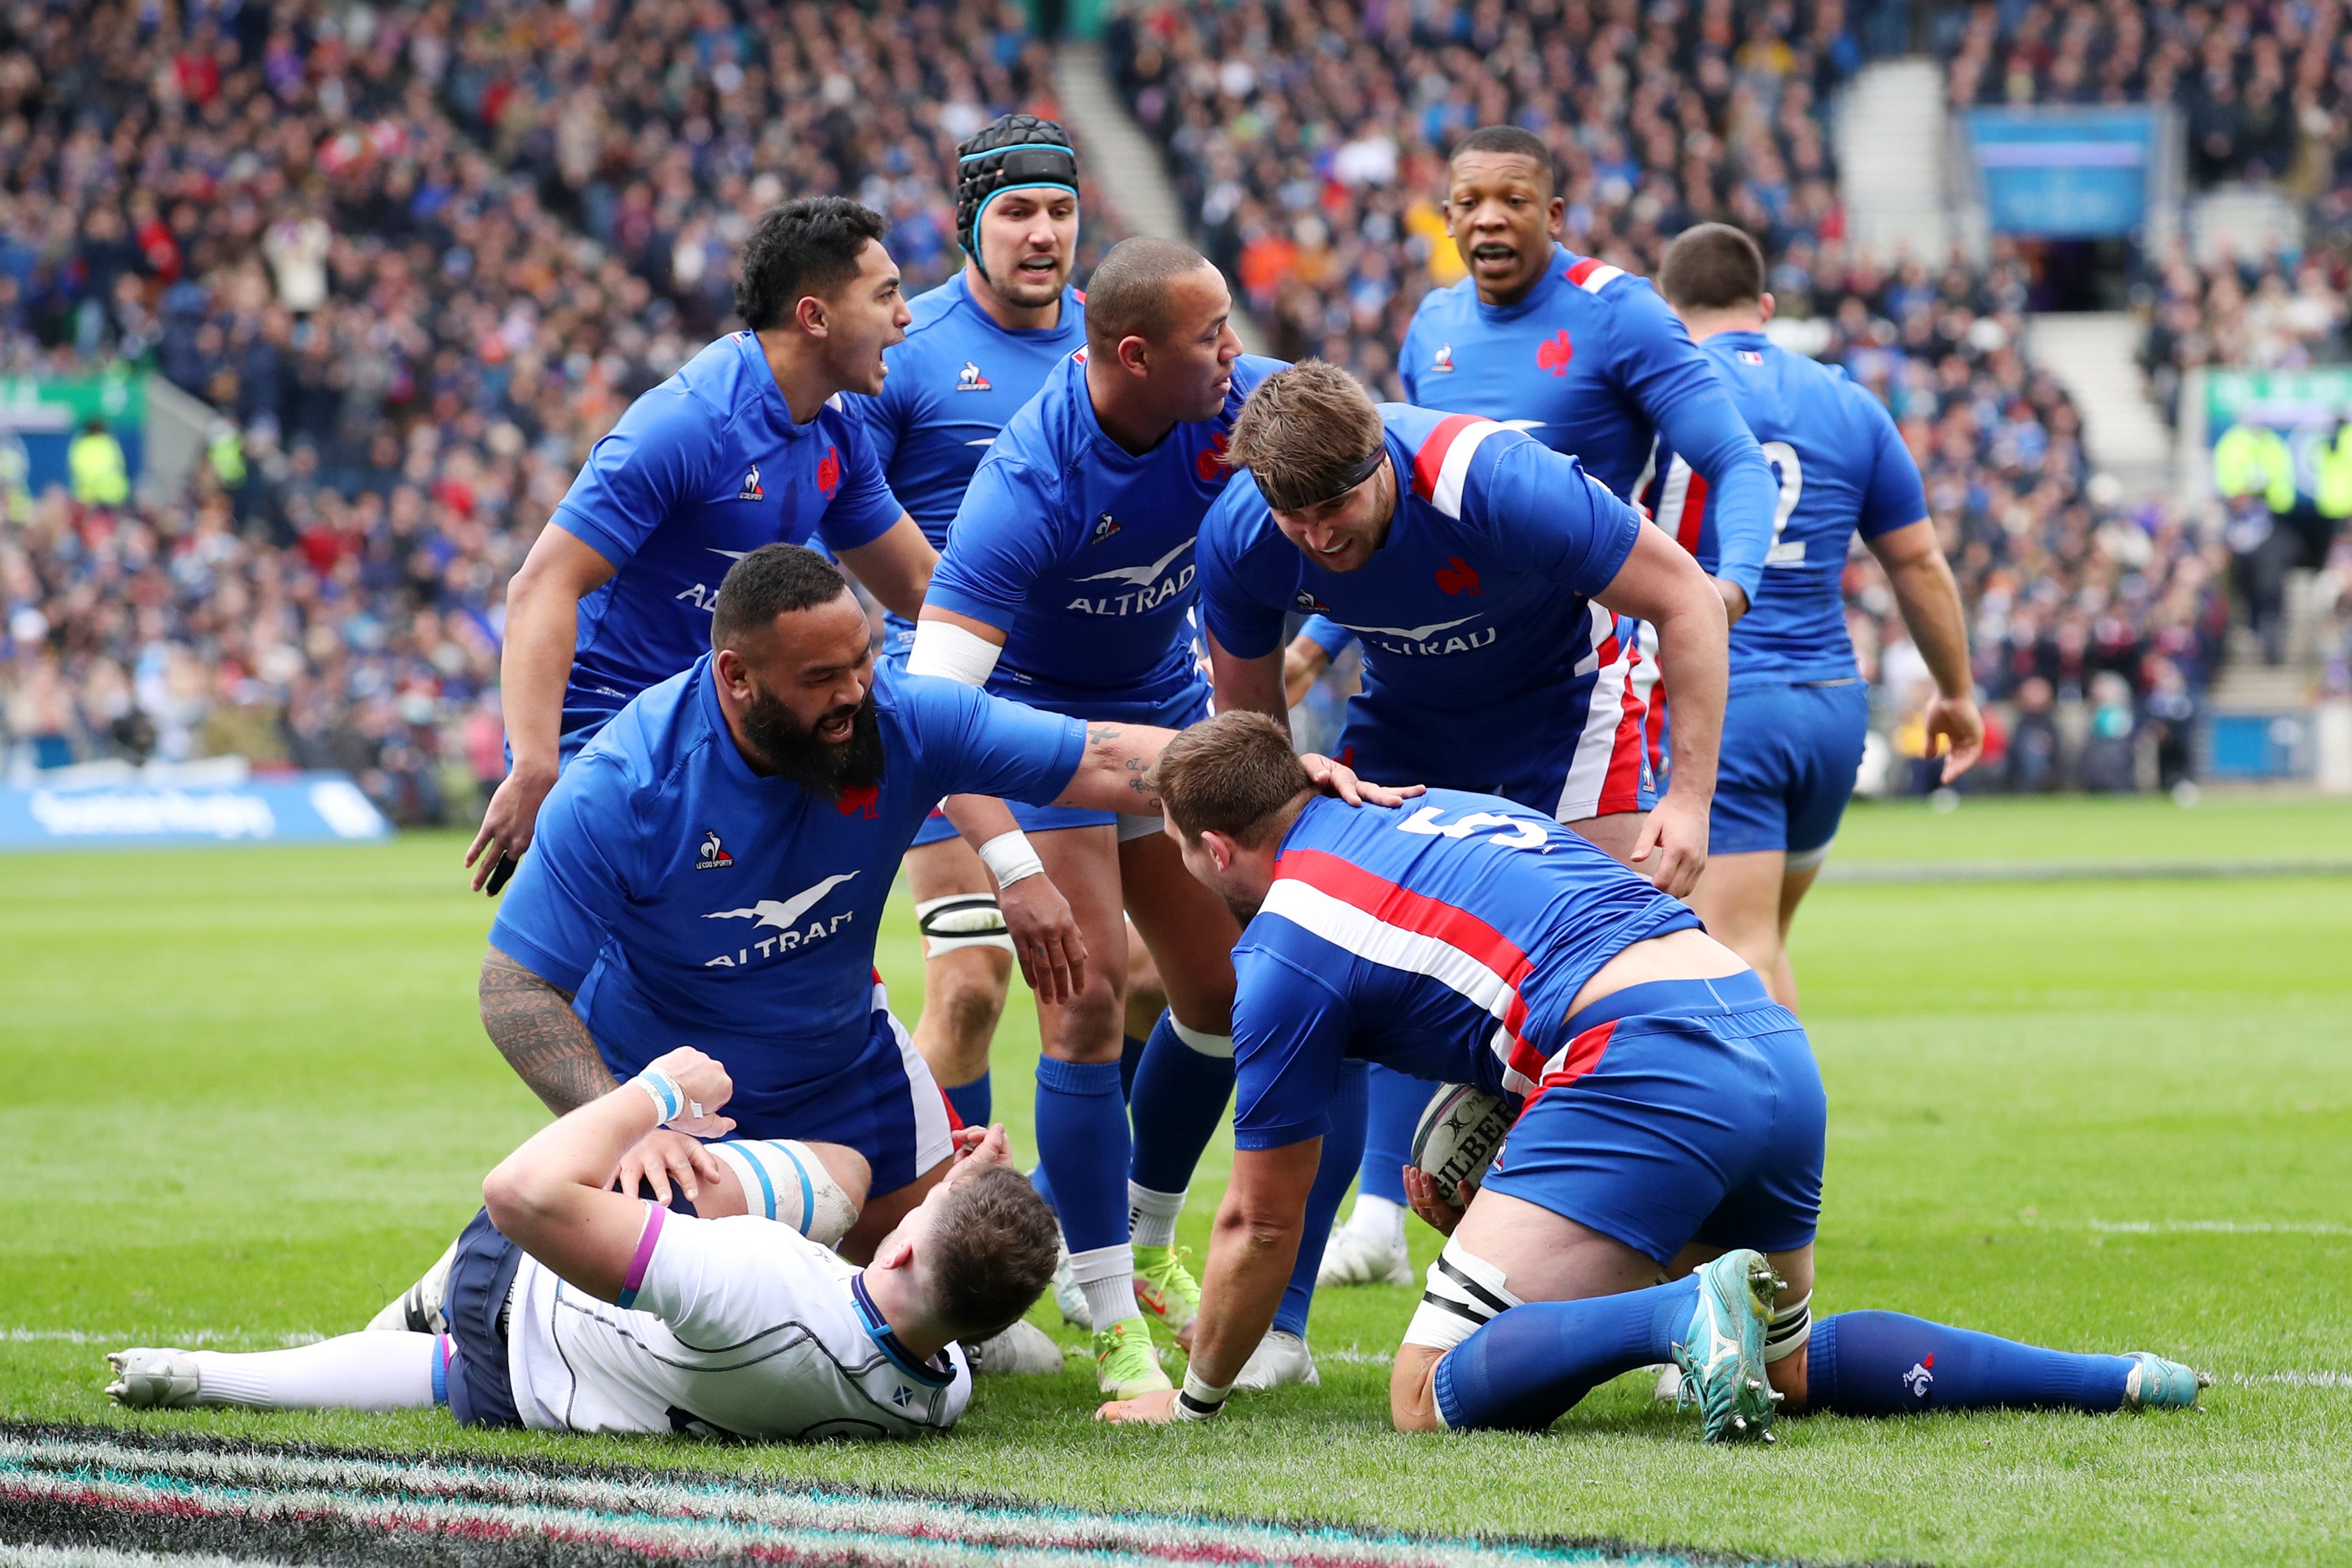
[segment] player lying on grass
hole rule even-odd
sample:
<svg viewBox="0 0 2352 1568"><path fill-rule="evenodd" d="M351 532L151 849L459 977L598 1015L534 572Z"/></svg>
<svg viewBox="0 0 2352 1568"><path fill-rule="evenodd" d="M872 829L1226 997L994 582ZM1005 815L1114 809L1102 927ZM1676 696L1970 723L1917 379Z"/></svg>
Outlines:
<svg viewBox="0 0 2352 1568"><path fill-rule="evenodd" d="M950 1427L965 1410L972 1375L956 1342L993 1337L1029 1308L1050 1279L1055 1250L1053 1216L1009 1160L1003 1128L959 1130L951 1166L878 1242L863 1270L793 1228L750 1218L698 1219L610 1189L623 1155L659 1124L702 1135L725 1133L731 1085L722 1066L698 1051L679 1047L631 1081L541 1129L494 1169L483 1184L485 1207L461 1236L449 1278L447 1333L359 1333L286 1351L246 1354L141 1348L112 1353L111 1398L131 1407L419 1408L445 1403L462 1425L582 1432L690 1433L750 1439L909 1437Z"/></svg>
<svg viewBox="0 0 2352 1568"><path fill-rule="evenodd" d="M1248 919L1236 960L1237 1153L1213 1238L1183 1389L1103 1406L1105 1418L1160 1420L1213 1416L1272 1318L1298 1251L1308 1194L1342 1078L1376 1060L1420 1079L1465 1082L1528 1103L1466 1215L1440 1205L1418 1168L1407 1179L1418 1210L1452 1234L1397 1357L1391 1411L1399 1428L1545 1427L1600 1382L1670 1358L1683 1368L1712 1440L1765 1437L1776 1406L1860 1415L1996 1405L2109 1409L2192 1405L2199 1375L2152 1354L2084 1355L2048 1351L1886 1312L1809 1317L1826 1107L1805 1033L1738 956L1708 937L1689 910L1549 818L1499 798L1436 789L1402 808L1334 811L1317 800L1281 729L1261 714L1219 715L1170 743L1150 778L1189 868Z"/></svg>

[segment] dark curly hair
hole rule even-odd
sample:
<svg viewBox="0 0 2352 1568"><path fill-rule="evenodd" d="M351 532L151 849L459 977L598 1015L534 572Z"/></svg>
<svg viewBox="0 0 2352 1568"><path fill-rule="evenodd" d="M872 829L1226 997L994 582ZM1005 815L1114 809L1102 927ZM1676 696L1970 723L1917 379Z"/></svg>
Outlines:
<svg viewBox="0 0 2352 1568"><path fill-rule="evenodd" d="M848 198L832 195L798 197L761 214L741 248L735 295L736 311L751 331L768 330L787 321L799 299L812 295L827 299L857 275L860 257L868 241L883 241L887 227L881 214Z"/></svg>

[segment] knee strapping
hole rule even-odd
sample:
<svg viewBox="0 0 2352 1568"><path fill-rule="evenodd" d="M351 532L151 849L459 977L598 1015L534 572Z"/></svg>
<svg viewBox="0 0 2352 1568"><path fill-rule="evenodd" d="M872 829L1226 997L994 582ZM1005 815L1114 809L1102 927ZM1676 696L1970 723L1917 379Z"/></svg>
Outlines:
<svg viewBox="0 0 2352 1568"><path fill-rule="evenodd" d="M1825 863L1831 853L1834 842L1833 839L1811 850L1788 852L1784 862L1784 874L1801 873L1817 869Z"/></svg>
<svg viewBox="0 0 2352 1568"><path fill-rule="evenodd" d="M915 906L927 959L964 948L979 947L992 948L1011 954L1015 951L997 898L984 894L961 894L920 901Z"/></svg>
<svg viewBox="0 0 2352 1568"><path fill-rule="evenodd" d="M1503 1270L1472 1255L1456 1241L1450 1239L1427 1272L1425 1293L1403 1336L1404 1343L1448 1352L1505 1311L1523 1303L1506 1288Z"/></svg>
<svg viewBox="0 0 2352 1568"><path fill-rule="evenodd" d="M1181 1042L1197 1054L1229 1061L1235 1057L1234 1039L1229 1034L1213 1034L1190 1028L1178 1020L1171 1014L1168 1019L1171 1030Z"/></svg>
<svg viewBox="0 0 2352 1568"><path fill-rule="evenodd" d="M732 1140L710 1145L711 1152L734 1172L744 1191L748 1213L790 1226L812 1240L829 1247L837 1243L857 1219L858 1208L806 1145L792 1140Z"/></svg>

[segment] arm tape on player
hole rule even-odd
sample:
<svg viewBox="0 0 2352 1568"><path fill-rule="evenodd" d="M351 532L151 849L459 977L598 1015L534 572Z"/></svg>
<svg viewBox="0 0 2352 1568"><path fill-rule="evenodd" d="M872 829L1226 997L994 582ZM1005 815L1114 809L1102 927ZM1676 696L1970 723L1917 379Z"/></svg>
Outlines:
<svg viewBox="0 0 2352 1568"><path fill-rule="evenodd" d="M1220 1413L1231 1393L1231 1385L1221 1386L1206 1383L1195 1371L1188 1370L1174 1406L1178 1419L1195 1420L1207 1419Z"/></svg>
<svg viewBox="0 0 2352 1568"><path fill-rule="evenodd" d="M1451 1238L1426 1274L1426 1291L1403 1336L1404 1343L1447 1352L1463 1342L1502 1312L1523 1302L1505 1288L1503 1270L1472 1255Z"/></svg>
<svg viewBox="0 0 2352 1568"><path fill-rule="evenodd" d="M1768 1364L1781 1360L1803 1347L1810 1339L1812 1324L1810 1304L1811 1292L1808 1291L1804 1296L1790 1303L1776 1307L1766 1326L1763 1359Z"/></svg>
<svg viewBox="0 0 2352 1568"><path fill-rule="evenodd" d="M1015 950L999 904L993 896L982 894L958 894L917 902L915 910L927 959L961 949L985 946L1013 954Z"/></svg>
<svg viewBox="0 0 2352 1568"><path fill-rule="evenodd" d="M657 1068L648 1066L630 1081L634 1086L643 1091L653 1102L656 1113L656 1124L665 1124L685 1113L688 1103L681 1089L668 1073Z"/></svg>
<svg viewBox="0 0 2352 1568"><path fill-rule="evenodd" d="M1016 828L989 840L978 849L979 855L1002 891L1031 876L1042 874L1045 869L1041 859L1024 832Z"/></svg>
<svg viewBox="0 0 2352 1568"><path fill-rule="evenodd" d="M919 621L907 665L908 674L940 677L973 686L984 686L1001 656L1003 648L962 627L944 621Z"/></svg>

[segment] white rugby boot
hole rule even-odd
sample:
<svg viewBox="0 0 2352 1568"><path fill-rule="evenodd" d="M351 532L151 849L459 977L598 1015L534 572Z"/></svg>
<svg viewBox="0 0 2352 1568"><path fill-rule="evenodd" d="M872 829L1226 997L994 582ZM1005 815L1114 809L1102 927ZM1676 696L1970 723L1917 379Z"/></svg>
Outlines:
<svg viewBox="0 0 2352 1568"><path fill-rule="evenodd" d="M104 1390L110 1401L130 1409L190 1408L197 1403L202 1387L198 1367L191 1354L178 1349L131 1348L107 1354L108 1363L118 1376Z"/></svg>
<svg viewBox="0 0 2352 1568"><path fill-rule="evenodd" d="M1057 1228L1057 1247L1055 1266L1051 1283L1051 1293L1065 1322L1091 1333L1093 1329L1091 1313L1083 1289L1074 1279L1070 1256L1066 1239Z"/></svg>
<svg viewBox="0 0 2352 1568"><path fill-rule="evenodd" d="M1235 1392L1263 1392L1285 1385L1319 1386L1319 1375L1303 1337L1286 1331L1270 1330L1255 1349L1232 1386Z"/></svg>
<svg viewBox="0 0 2352 1568"><path fill-rule="evenodd" d="M1024 1319L1017 1320L1004 1330L982 1342L964 1343L966 1357L974 1376L1059 1375L1066 1367L1062 1346L1044 1331Z"/></svg>
<svg viewBox="0 0 2352 1568"><path fill-rule="evenodd" d="M441 1334L449 1332L446 1308L447 1282L457 1244L454 1239L427 1271L404 1292L380 1311L365 1326L368 1332L406 1332Z"/></svg>
<svg viewBox="0 0 2352 1568"><path fill-rule="evenodd" d="M1373 1236L1341 1224L1332 1229L1318 1270L1318 1288L1370 1284L1412 1285L1416 1280L1406 1247L1400 1241L1392 1245L1387 1237Z"/></svg>

